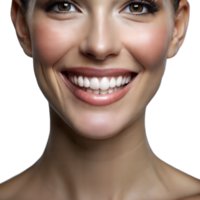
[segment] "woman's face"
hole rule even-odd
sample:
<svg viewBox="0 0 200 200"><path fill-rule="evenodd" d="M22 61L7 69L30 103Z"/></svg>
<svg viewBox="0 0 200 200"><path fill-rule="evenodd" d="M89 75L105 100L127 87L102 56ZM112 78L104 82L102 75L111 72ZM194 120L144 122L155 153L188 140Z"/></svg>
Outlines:
<svg viewBox="0 0 200 200"><path fill-rule="evenodd" d="M35 74L40 87L52 107L69 126L78 133L89 138L106 138L117 134L129 126L133 126L140 117L143 116L146 106L155 94L159 87L165 68L168 51L171 42L174 25L173 16L173 9L170 0L146 0L140 1L136 0L131 3L126 0L80 0L65 2L57 0L31 0L29 6L27 17L27 22L31 40ZM120 76L127 78L127 83L130 75L132 78L130 83L122 89L112 89L113 85L120 84ZM90 93L90 90L84 91L84 88L88 89L88 80L91 82L89 87L96 88L101 87L103 91L99 90L92 90L97 93L100 92L104 94L101 94ZM116 91L105 95L103 90ZM80 88L73 83L77 77ZM113 84L109 83L112 78Z"/></svg>

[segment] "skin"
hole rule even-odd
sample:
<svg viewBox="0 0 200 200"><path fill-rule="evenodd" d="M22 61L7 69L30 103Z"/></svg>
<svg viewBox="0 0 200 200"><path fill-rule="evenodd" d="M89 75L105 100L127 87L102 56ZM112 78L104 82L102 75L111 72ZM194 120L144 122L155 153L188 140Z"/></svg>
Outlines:
<svg viewBox="0 0 200 200"><path fill-rule="evenodd" d="M65 14L60 14L53 12L46 12L44 8L46 0L31 0L27 13L25 13L20 0L13 0L11 14L12 20L15 27L20 44L27 55L33 57L35 73L39 86L49 103L51 124L49 141L42 157L30 168L21 174L6 182L0 186L0 200L17 200L32 199L43 200L59 199L86 200L93 199L98 200L102 199L109 200L174 200L200 194L200 181L177 170L163 162L154 155L147 141L145 127L145 110L147 105L159 88L165 68L167 59L175 56L183 42L187 28L189 16L189 5L186 0L182 0L175 16L171 2L167 0L158 0L161 9L154 14L136 15L124 12L120 12L127 1L108 0L83 0L78 2L81 12L73 12ZM121 100L106 106L94 106L81 101L75 97L65 85L59 74L63 67L68 68L85 66L93 68L105 69L110 68L122 68L137 71L138 75L127 94Z"/></svg>

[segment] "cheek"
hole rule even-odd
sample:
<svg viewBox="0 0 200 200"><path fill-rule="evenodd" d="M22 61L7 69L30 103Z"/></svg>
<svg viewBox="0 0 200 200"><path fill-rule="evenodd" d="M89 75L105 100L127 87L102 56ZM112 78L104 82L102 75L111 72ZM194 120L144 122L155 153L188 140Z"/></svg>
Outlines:
<svg viewBox="0 0 200 200"><path fill-rule="evenodd" d="M61 22L46 19L41 17L37 17L38 21L34 21L31 26L31 36L33 52L33 56L38 60L44 64L49 66L54 64L68 52L72 48L80 43L80 36L78 40L75 33L80 32L80 27L83 25L79 23L73 23L73 21ZM160 64L166 57L169 44L169 30L166 25L163 25L159 23L149 24L138 23L127 27L122 28L123 32L121 34L123 42L127 50L131 53L134 58L144 66L150 68Z"/></svg>
<svg viewBox="0 0 200 200"><path fill-rule="evenodd" d="M73 25L68 23L67 25L62 22L58 23L58 22L47 21L43 20L45 21L36 21L32 27L31 36L33 53L34 59L36 59L43 63L44 65L51 66L54 64L68 52L77 42L77 38L75 37L76 27L73 27Z"/></svg>
<svg viewBox="0 0 200 200"><path fill-rule="evenodd" d="M168 48L169 46L170 36L170 32L167 26L161 26L163 25L158 26L154 25L141 24L137 26L139 27L134 27L132 31L127 31L128 35L125 42L126 47L132 55L143 67L151 69L155 67L156 66L158 66L166 60Z"/></svg>

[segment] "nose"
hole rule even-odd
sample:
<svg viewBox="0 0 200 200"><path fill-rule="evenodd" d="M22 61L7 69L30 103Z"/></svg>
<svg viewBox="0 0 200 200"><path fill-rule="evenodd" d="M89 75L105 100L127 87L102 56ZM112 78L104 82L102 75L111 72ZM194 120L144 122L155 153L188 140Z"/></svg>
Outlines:
<svg viewBox="0 0 200 200"><path fill-rule="evenodd" d="M115 30L114 31L114 26L111 19L108 19L108 16L104 13L99 10L98 14L95 15L95 17L90 17L89 20L89 24L84 38L80 45L80 52L84 55L91 58L98 60L104 60L111 57L116 56L118 55L121 50L121 46L119 41L117 39L117 34Z"/></svg>

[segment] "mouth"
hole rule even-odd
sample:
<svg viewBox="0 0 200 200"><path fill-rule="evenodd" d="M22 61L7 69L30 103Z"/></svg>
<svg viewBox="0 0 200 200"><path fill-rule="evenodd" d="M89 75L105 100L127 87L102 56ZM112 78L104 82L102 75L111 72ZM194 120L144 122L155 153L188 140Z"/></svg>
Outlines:
<svg viewBox="0 0 200 200"><path fill-rule="evenodd" d="M134 83L138 73L118 69L122 71L122 73L120 76L119 71L114 74L113 71L107 71L102 73L105 74L110 75L112 76L100 76L101 72L98 76L85 76L87 69L84 74L76 73L78 71L63 71L59 73L61 77L64 82L64 84L71 92L74 96L75 97L85 103L96 106L103 106L111 104L118 101L123 98L130 89ZM89 75L94 74L94 71L90 71Z"/></svg>
<svg viewBox="0 0 200 200"><path fill-rule="evenodd" d="M120 90L129 85L133 79L137 76L137 73L131 72L128 73L123 75L112 76L96 77L98 76L91 77L78 74L74 74L66 71L63 71L62 74L66 78L76 87L84 91L91 93L103 95L104 94L108 94L119 91ZM101 87L100 83L103 78L108 80L107 85L106 83ZM98 82L99 80L99 84Z"/></svg>

